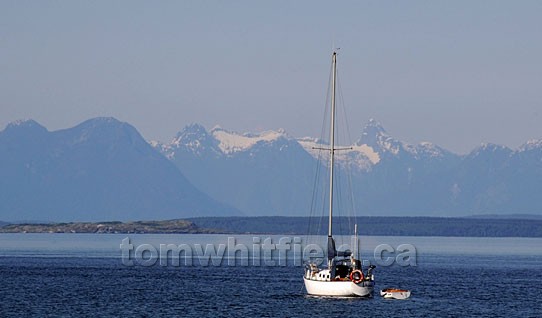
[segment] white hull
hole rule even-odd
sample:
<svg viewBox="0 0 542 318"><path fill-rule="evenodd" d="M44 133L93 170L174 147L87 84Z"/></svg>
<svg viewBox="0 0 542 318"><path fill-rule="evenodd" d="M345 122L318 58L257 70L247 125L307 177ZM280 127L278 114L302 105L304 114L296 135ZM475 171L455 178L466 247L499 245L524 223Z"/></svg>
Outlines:
<svg viewBox="0 0 542 318"><path fill-rule="evenodd" d="M381 296L387 299L406 299L410 297L411 293L410 291L406 290L383 290L381 291L380 292Z"/></svg>
<svg viewBox="0 0 542 318"><path fill-rule="evenodd" d="M323 281L311 280L304 277L304 281L307 292L311 295L325 296L344 297L372 297L374 289L374 286L363 286L361 282L361 284L356 284L350 281Z"/></svg>

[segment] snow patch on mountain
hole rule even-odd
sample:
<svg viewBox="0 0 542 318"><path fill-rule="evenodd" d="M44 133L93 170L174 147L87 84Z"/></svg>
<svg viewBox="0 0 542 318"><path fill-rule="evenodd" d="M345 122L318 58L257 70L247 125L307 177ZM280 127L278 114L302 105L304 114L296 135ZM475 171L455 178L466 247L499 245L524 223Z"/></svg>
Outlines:
<svg viewBox="0 0 542 318"><path fill-rule="evenodd" d="M314 148L320 148L324 146L321 140L316 138L308 137L302 137L304 138L297 139L297 141L307 152L313 156L313 157L318 158L318 157L320 150Z"/></svg>
<svg viewBox="0 0 542 318"><path fill-rule="evenodd" d="M442 156L442 149L434 144L430 142L422 142L416 147L418 151L422 151L426 154L430 155L432 157L438 157Z"/></svg>
<svg viewBox="0 0 542 318"><path fill-rule="evenodd" d="M162 147L162 143L158 142L160 141L152 140L148 140L147 142L154 148L158 148Z"/></svg>
<svg viewBox="0 0 542 318"><path fill-rule="evenodd" d="M241 134L225 130L219 127L215 127L211 132L212 136L219 142L218 146L224 154L230 154L247 150L261 142L272 142L278 140L279 138L286 137L286 133L282 129L278 131L268 131L257 134L247 133Z"/></svg>
<svg viewBox="0 0 542 318"><path fill-rule="evenodd" d="M155 149L157 150L170 160L174 159L175 153L175 152L170 144L165 144L159 141L153 140L148 140L147 142Z"/></svg>
<svg viewBox="0 0 542 318"><path fill-rule="evenodd" d="M422 142L417 145L408 144L406 143L402 143L402 148L416 159L420 159L425 158L436 159L443 158L450 153L446 150L430 142Z"/></svg>
<svg viewBox="0 0 542 318"><path fill-rule="evenodd" d="M335 147L342 150L335 152L335 158L338 164L344 166L357 167L362 170L367 170L371 168L371 166L376 164L381 161L379 154L371 147L365 144L361 145L354 144L356 145L342 147L340 146ZM329 157L329 151L322 150L330 147L322 141L323 140L307 137L297 140L300 145L310 154L315 158L319 158L325 160Z"/></svg>
<svg viewBox="0 0 542 318"><path fill-rule="evenodd" d="M33 125L37 124L34 120L28 119L20 119L13 121L9 123L8 122L8 126L14 127L19 126L29 125Z"/></svg>
<svg viewBox="0 0 542 318"><path fill-rule="evenodd" d="M365 145L356 145L352 146L352 152L356 152L364 154L371 162L372 164L376 164L380 162L380 158L379 153L375 152L373 148L369 146L364 144Z"/></svg>
<svg viewBox="0 0 542 318"><path fill-rule="evenodd" d="M518 150L521 151L528 151L538 149L542 149L542 139L533 139L526 142L526 143L520 146Z"/></svg>

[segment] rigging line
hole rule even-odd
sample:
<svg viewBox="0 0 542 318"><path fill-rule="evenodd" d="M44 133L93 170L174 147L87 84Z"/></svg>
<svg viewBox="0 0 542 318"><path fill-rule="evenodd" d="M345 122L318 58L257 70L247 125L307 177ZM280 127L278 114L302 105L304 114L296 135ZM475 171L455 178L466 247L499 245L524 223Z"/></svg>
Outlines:
<svg viewBox="0 0 542 318"><path fill-rule="evenodd" d="M321 133L320 140L323 142L327 131L328 115L331 115L331 90L333 75L333 63L331 63L329 67L329 72L327 89L326 94L326 100L324 110L324 116L321 127ZM326 202L326 198L324 194L324 187L321 188L322 194L322 204L321 208L320 216L318 220L318 234L322 234L321 228L323 221L326 216L325 210ZM323 162L321 160L323 155L326 154L326 163L325 167L328 168L327 152L319 151L319 162ZM327 181L329 178L329 173L327 168L324 173Z"/></svg>
<svg viewBox="0 0 542 318"><path fill-rule="evenodd" d="M345 165L341 165L340 173L338 175L339 178L337 182L339 185L341 191L339 195L340 195L342 203L341 210L345 212L341 216L345 217L347 222L345 222L349 231L348 233L351 233L353 229L352 219L354 219L355 215L351 204L342 204L347 201L352 203L353 198L351 194L351 184L347 183L350 175L349 166L348 161ZM345 159L348 160L348 158Z"/></svg>
<svg viewBox="0 0 542 318"><path fill-rule="evenodd" d="M331 87L332 79L333 73L332 75L333 65L331 65L329 71L328 83L326 95L326 99L324 107L324 116L322 121L321 130L320 140L324 140L325 133L327 130L327 116L329 112L330 114L330 103L331 105L330 99Z"/></svg>
<svg viewBox="0 0 542 318"><path fill-rule="evenodd" d="M343 117L346 125L347 139L346 141L350 144L352 144L352 142L350 130L350 126L348 121L348 117L346 113L346 104L344 100L344 96L342 90L342 88L339 76L337 75L338 81L337 79L337 83L339 94L339 100L340 100L342 105L343 105L342 109L343 113Z"/></svg>
<svg viewBox="0 0 542 318"><path fill-rule="evenodd" d="M321 127L321 133L320 140L323 142L327 131L328 114L331 115L331 90L333 75L333 63L330 63L329 70L328 82L326 94L326 100L324 110L324 116ZM326 199L323 193L324 189L322 187L322 203L318 225L318 234L324 233L321 230L322 224L325 217L325 213ZM322 151L319 151L319 161L320 163L323 155ZM326 180L329 179L329 174L328 169L326 169L325 176L327 177ZM329 168L327 165L328 163L327 159L328 159L326 154L326 162L325 168ZM327 154L327 152L323 153Z"/></svg>
<svg viewBox="0 0 542 318"><path fill-rule="evenodd" d="M309 236L311 233L312 221L313 217L316 217L315 212L316 211L315 207L319 192L317 187L321 168L322 153L320 149L317 153L316 166L316 171L314 179L313 190L309 214L308 231L307 229L306 241L309 242ZM332 74L332 64L329 71L328 83L326 93L326 98L324 106L324 114L321 127L320 140L322 140L325 133L326 122L329 105L330 94ZM323 217L323 213L319 218L318 225L316 229L315 234L319 234L320 232L321 222Z"/></svg>
<svg viewBox="0 0 542 318"><path fill-rule="evenodd" d="M320 163L320 159L318 159L316 163L318 167L317 168L318 173L315 179L314 188L313 208L313 217L317 217L317 221L319 221L314 225L317 228L313 228L311 233L318 234L320 233L320 227L322 216L317 214L317 207L319 206L320 196L321 198L320 191L321 191L319 186L321 178L322 171L322 167ZM321 154L319 154L320 158Z"/></svg>
<svg viewBox="0 0 542 318"><path fill-rule="evenodd" d="M316 168L316 172L314 177L313 188L310 211L309 222L309 226L306 241L309 242L309 235L312 233L317 234L319 230L313 226L320 226L313 224L313 219L316 215L316 211L315 207L318 206L319 189L318 184L319 184L320 176L322 168L320 162L321 153L318 151L318 157L315 161Z"/></svg>
<svg viewBox="0 0 542 318"><path fill-rule="evenodd" d="M349 207L344 205L343 202L346 199L344 195L343 173L349 171L345 171L345 168L348 168L341 165L339 169L337 169L337 182L339 201L339 206L340 214L342 218L339 222L339 228L341 233L345 234L344 230L345 220L346 217L346 223L349 230L351 227L352 212ZM340 76L339 70L337 70L337 74L336 79L339 98L339 102L337 103L337 107L342 109L342 116L337 116L339 120L343 123L345 123L346 116L344 100L342 97L342 92ZM339 145L341 141L344 133L344 129L342 129L337 133ZM343 148L346 149L352 149L350 148ZM348 156L345 157L348 159ZM338 113L341 114L341 112Z"/></svg>
<svg viewBox="0 0 542 318"><path fill-rule="evenodd" d="M345 184L344 177L345 179L345 167L339 164L338 167L336 177L337 192L336 194L338 198L337 203L337 207L339 211L340 218L339 220L338 226L343 236L348 233L351 226L350 225L352 214L350 208L348 204L344 204L345 200L349 200L348 196L346 195L344 190ZM345 229L345 225L349 226Z"/></svg>
<svg viewBox="0 0 542 318"><path fill-rule="evenodd" d="M308 242L310 233L311 233L312 220L313 216L313 209L315 198L315 192L316 190L314 186L313 187L312 197L311 200L309 214L308 226L305 240ZM316 173L314 179L314 184L316 184L316 181L318 178L319 171L318 162L316 162Z"/></svg>
<svg viewBox="0 0 542 318"><path fill-rule="evenodd" d="M342 106L343 116L345 122L347 137L346 135L348 144L353 145L352 140L349 122L348 121L348 117L346 113L346 104L344 100L344 95L343 95L341 83L338 76L338 81L337 81L339 92L339 98L343 107ZM346 168L348 173L349 185L350 195L352 199L351 202L351 210L354 221L354 224L357 224L357 213L355 201L354 191L352 179L352 168L347 161Z"/></svg>
<svg viewBox="0 0 542 318"><path fill-rule="evenodd" d="M342 204L342 203L344 199L342 193L341 176L342 174L340 170L342 169L337 169L336 178L336 184L337 192L336 194L338 198L338 200L336 200L337 205L338 213L337 213L339 217L338 220L339 233L341 234L341 245L343 242L343 236L344 236L342 220L344 216L344 208Z"/></svg>
<svg viewBox="0 0 542 318"><path fill-rule="evenodd" d="M319 189L321 189L321 192L319 198L321 204L320 207L320 214L318 219L318 223L317 234L322 236L324 232L322 228L323 221L325 217L326 200L326 196L324 194L324 187L319 182ZM328 172L327 165L323 167L327 168L324 171L324 180L328 180Z"/></svg>
<svg viewBox="0 0 542 318"><path fill-rule="evenodd" d="M350 206L342 204L347 197L345 197L344 186L349 184L345 184L343 173L348 173L348 162L347 163L346 168L339 164L336 173L336 177L334 181L337 184L335 194L340 199L336 201L339 218L338 219L338 227L341 234L345 235L345 225L348 225L347 230L352 228L351 220L352 221L353 212ZM342 92L340 73L339 67L337 69L336 80L339 96L339 100L336 104L337 108L342 108L342 112L343 116L340 116L341 112L338 113L337 119L345 124L348 130L349 129L346 119L347 118L345 108L344 98ZM336 140L337 144L341 144L344 133L343 129L339 129L336 133ZM349 150L354 149L351 147L342 147L336 148L333 150ZM346 159L348 159L348 155L346 155Z"/></svg>
<svg viewBox="0 0 542 318"><path fill-rule="evenodd" d="M345 179L343 167L340 168L342 169L338 169L337 178L337 196L339 197L338 204L339 213L340 217L338 220L338 225L340 232L343 236L348 234L352 232L351 220L352 218L352 211L349 204L344 204L345 201L350 201L348 195L346 195L344 190L345 182L344 177ZM344 242L344 238L342 238L343 244Z"/></svg>

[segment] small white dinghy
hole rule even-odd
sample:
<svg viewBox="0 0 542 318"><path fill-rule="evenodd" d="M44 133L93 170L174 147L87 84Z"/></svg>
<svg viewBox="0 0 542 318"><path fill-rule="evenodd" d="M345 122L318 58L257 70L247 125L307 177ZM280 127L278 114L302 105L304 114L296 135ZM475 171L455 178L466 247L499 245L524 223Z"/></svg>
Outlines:
<svg viewBox="0 0 542 318"><path fill-rule="evenodd" d="M388 299L406 299L410 297L412 291L408 290L398 289L392 288L388 288L380 291L380 295L385 298Z"/></svg>

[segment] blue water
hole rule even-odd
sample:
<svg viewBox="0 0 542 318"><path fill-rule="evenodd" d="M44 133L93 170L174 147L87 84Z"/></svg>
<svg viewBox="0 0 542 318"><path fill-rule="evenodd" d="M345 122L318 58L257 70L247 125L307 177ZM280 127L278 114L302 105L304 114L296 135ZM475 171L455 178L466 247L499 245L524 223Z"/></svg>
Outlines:
<svg viewBox="0 0 542 318"><path fill-rule="evenodd" d="M229 266L225 262L220 266L202 266L196 261L193 266L160 266L158 261L155 266L124 266L120 257L120 243L127 235L33 234L1 234L0 239L0 317L54 317L58 316L147 317L171 316L188 317L312 317L324 315L334 317L454 317L469 316L492 317L542 317L542 305L538 296L542 290L542 239L421 238L409 237L362 237L364 255L370 256L372 247L384 243L393 246L400 244L411 244L417 248L416 266L379 266L376 270L377 289L388 287L400 287L412 290L412 297L407 300L385 300L376 295L371 299L337 299L306 296L302 280L303 268L290 262L285 266ZM133 245L171 243L202 244L227 242L227 236L201 235L131 235ZM253 242L252 236L237 237L238 242Z"/></svg>

